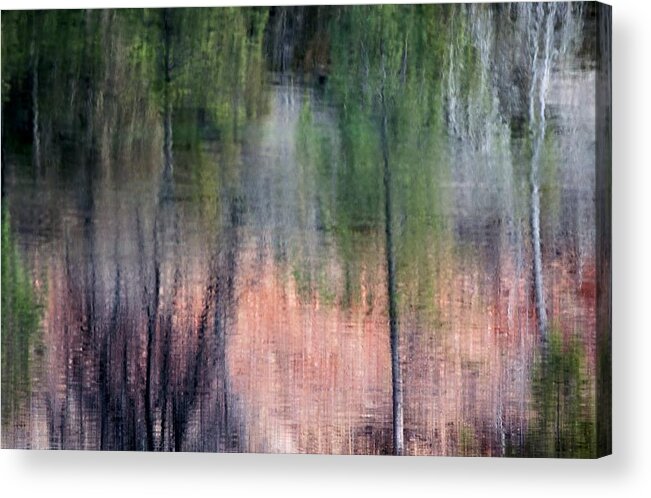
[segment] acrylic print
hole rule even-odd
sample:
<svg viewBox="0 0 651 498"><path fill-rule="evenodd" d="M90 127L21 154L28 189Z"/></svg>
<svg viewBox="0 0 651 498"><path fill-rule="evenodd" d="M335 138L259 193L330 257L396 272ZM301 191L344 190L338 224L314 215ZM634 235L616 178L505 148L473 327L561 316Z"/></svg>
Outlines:
<svg viewBox="0 0 651 498"><path fill-rule="evenodd" d="M3 11L2 16L2 448L208 452L234 452L592 458L610 453L610 149L610 7L589 3L542 3Z"/></svg>

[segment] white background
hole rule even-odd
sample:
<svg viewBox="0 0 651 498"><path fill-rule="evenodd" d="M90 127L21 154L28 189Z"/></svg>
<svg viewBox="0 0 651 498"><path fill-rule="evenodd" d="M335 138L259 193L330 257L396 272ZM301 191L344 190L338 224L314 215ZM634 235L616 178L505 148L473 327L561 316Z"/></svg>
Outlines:
<svg viewBox="0 0 651 498"><path fill-rule="evenodd" d="M647 0L612 0L614 49L613 64L613 145L613 306L614 456L595 461L575 461L492 459L301 456L103 453L95 452L52 452L0 451L0 496L133 496L192 496L202 494L228 496L284 495L288 497L317 496L452 496L548 497L581 496L651 497L651 398L651 328L645 312L651 313L649 261L651 249L648 231L651 193L651 137L650 116L651 3ZM319 3L312 1L164 0L39 0L0 0L1 9L25 8L207 5Z"/></svg>

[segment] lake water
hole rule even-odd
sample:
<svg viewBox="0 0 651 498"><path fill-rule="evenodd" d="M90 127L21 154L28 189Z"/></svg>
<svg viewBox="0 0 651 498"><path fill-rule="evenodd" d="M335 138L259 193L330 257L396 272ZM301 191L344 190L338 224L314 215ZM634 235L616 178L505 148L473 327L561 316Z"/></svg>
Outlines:
<svg viewBox="0 0 651 498"><path fill-rule="evenodd" d="M129 450L290 452L361 454L392 453L392 392L385 227L373 210L382 194L382 163L346 143L366 140L363 129L342 126L343 111L327 83L317 85L293 73L280 74L258 67L261 85L258 91L236 94L242 106L259 106L258 113L237 111L231 136L184 105L157 108L146 104L146 94L127 90L130 75L120 74L122 32L102 17L108 63L116 66L89 84L84 131L52 125L71 88L51 107L41 102L38 150L13 147L3 157L3 218L39 308L38 326L25 349L30 361L26 380L3 360L3 393L15 390L25 393L3 407L3 447ZM540 90L547 140L521 130L504 94L514 88L500 85L497 65L487 62L504 42L491 26L491 17L479 8L473 33L480 62L477 89L468 91L453 63L442 80L447 89L441 101L444 127L435 146L402 141L392 151L396 212L393 218L396 257L399 352L404 388L405 452L416 455L563 455L589 453L594 449L596 344L595 121L595 68L585 56L559 56L547 76L531 71L531 102ZM542 139L540 228L545 307L549 321L551 366L543 367L533 267L535 254L530 215L529 151ZM400 169L401 157L438 164L435 169ZM41 66L40 85L56 81L55 66ZM22 123L16 102L10 100L4 121ZM19 348L2 344L16 358Z"/></svg>

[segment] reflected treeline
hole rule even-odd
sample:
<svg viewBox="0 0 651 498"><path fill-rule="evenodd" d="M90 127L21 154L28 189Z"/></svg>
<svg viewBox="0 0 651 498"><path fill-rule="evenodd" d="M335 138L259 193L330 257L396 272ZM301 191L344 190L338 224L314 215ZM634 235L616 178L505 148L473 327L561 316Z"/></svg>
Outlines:
<svg viewBox="0 0 651 498"><path fill-rule="evenodd" d="M232 302L237 237L231 235L239 217L237 177L238 133L246 120L256 116L264 106L262 87L262 34L267 12L251 9L168 9L152 10L8 12L3 18L3 119L15 125L4 141L3 181L51 193L35 209L44 214L31 219L30 200L12 202L7 211L16 211L17 224L43 236L44 248L28 248L43 254L36 266L51 280L44 333L48 354L35 410L48 426L10 444L70 448L175 450L194 449L217 451L232 449L237 436L228 437L224 332L230 318L227 303ZM201 253L183 267L184 225L198 234L210 229L209 237L200 237ZM210 440L189 433L188 426L206 423L214 433ZM176 317L185 313L178 300L196 308L197 324L188 315L181 324ZM3 364L14 367L15 352L4 347ZM31 350L24 339L20 358ZM205 147L207 136L218 146ZM175 336L189 330L183 342ZM32 155L32 165L21 158Z"/></svg>
<svg viewBox="0 0 651 498"><path fill-rule="evenodd" d="M4 12L2 22L3 341L2 345L3 447L29 447L181 451L244 451L594 457L596 453L596 336L595 129L596 29L602 11L589 4L536 4L166 9Z"/></svg>

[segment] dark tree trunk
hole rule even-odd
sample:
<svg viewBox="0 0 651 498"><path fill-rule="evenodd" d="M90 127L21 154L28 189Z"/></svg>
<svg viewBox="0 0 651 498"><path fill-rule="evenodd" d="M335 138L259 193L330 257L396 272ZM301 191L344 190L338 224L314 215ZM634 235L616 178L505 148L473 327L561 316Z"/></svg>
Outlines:
<svg viewBox="0 0 651 498"><path fill-rule="evenodd" d="M392 382L393 436L394 455L404 455L404 424L403 387L399 348L399 333L398 316L396 295L395 259L393 241L392 214L393 216L391 170L389 160L387 122L387 114L384 89L382 87L381 96L382 105L381 128L381 140L383 160L383 177L385 200L385 231L388 301Z"/></svg>
<svg viewBox="0 0 651 498"><path fill-rule="evenodd" d="M158 255L155 255L154 282L154 288L149 292L153 293L153 302L147 308L148 322L147 335L146 358L145 389L144 410L146 437L146 447L147 451L154 451L154 445L153 415L152 398L152 385L154 345L154 338L158 313L159 301L160 279L160 270L159 266Z"/></svg>

